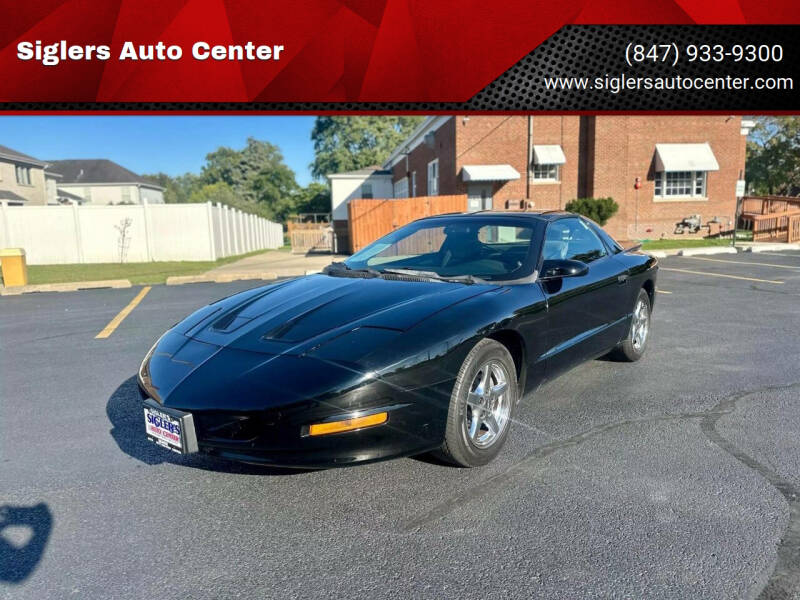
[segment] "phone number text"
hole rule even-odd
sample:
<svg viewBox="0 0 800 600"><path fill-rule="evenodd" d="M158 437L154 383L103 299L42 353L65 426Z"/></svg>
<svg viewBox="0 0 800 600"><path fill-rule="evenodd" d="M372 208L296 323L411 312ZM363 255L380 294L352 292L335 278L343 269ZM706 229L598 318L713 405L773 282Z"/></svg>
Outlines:
<svg viewBox="0 0 800 600"><path fill-rule="evenodd" d="M759 44L733 45L712 44L690 45L680 46L676 43L652 44L642 44L631 42L626 46L625 57L628 66L645 63L665 63L675 66L682 60L687 62L716 63L728 62L771 63L780 63L783 59L784 53L782 45Z"/></svg>

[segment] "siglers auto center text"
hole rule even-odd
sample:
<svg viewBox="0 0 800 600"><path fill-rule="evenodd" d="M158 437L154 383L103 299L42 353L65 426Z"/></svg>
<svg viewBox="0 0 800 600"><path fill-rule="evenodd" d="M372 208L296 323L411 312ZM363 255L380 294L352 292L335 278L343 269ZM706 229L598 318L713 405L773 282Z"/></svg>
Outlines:
<svg viewBox="0 0 800 600"><path fill-rule="evenodd" d="M90 61L94 60L105 61L112 58L112 48L107 45L82 45L70 44L64 40L49 44L37 41L24 41L17 44L17 59L24 61L35 60L46 66L54 66L63 61ZM225 45L214 45L204 41L197 41L191 47L191 58L200 61L214 60L219 61L279 61L284 50L284 45L271 45L259 44L249 41L243 44ZM178 61L184 57L184 48L179 45L168 45L161 42L154 44L135 44L127 40L122 46L116 58L120 61L128 60L135 61Z"/></svg>

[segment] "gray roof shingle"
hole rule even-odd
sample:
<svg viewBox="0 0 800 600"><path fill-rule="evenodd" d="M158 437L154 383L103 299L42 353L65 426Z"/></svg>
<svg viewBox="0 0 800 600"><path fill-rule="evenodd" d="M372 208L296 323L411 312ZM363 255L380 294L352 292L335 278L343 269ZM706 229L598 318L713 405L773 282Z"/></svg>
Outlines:
<svg viewBox="0 0 800 600"><path fill-rule="evenodd" d="M356 170L331 174L327 177L342 176L357 176L361 175L365 176L374 175L391 175L393 171L384 169L377 165L373 165Z"/></svg>
<svg viewBox="0 0 800 600"><path fill-rule="evenodd" d="M9 190L4 190L0 189L0 200L19 201L25 202L27 199L22 197L15 193Z"/></svg>
<svg viewBox="0 0 800 600"><path fill-rule="evenodd" d="M0 156L39 166L44 166L45 162L31 156L2 145L0 145Z"/></svg>
<svg viewBox="0 0 800 600"><path fill-rule="evenodd" d="M146 185L155 188L162 189L160 186L108 159L69 159L49 161L47 170L61 174L63 177L59 184L95 184L136 183Z"/></svg>

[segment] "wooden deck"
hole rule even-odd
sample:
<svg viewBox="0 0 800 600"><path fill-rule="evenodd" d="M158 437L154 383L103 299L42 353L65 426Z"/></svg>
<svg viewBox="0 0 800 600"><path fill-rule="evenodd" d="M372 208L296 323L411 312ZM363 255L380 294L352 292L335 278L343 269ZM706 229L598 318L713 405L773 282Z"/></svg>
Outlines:
<svg viewBox="0 0 800 600"><path fill-rule="evenodd" d="M753 241L785 242L792 243L800 241L800 198L796 197L763 196L759 197L744 197L742 201L742 213L740 217L740 227L753 232Z"/></svg>

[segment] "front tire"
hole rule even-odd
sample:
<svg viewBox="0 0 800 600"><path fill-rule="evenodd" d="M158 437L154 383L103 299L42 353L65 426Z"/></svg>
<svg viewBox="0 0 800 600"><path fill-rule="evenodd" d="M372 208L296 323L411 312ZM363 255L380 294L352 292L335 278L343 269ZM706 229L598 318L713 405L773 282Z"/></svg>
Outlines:
<svg viewBox="0 0 800 600"><path fill-rule="evenodd" d="M632 362L638 361L643 355L646 349L649 337L650 327L651 305L649 295L645 289L640 289L635 302L631 318L631 325L627 336L614 351L615 357L623 361Z"/></svg>
<svg viewBox="0 0 800 600"><path fill-rule="evenodd" d="M456 379L451 397L446 426L445 441L438 454L447 461L463 467L472 467L485 465L497 455L505 442L519 395L515 364L507 348L495 340L483 338L467 355Z"/></svg>

